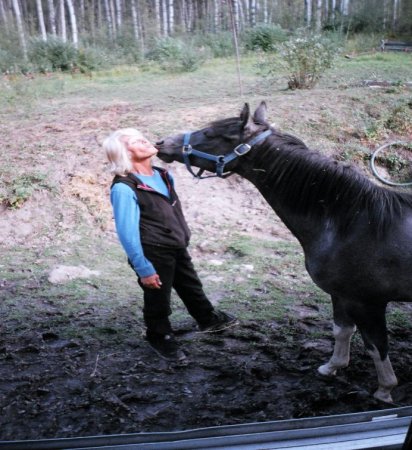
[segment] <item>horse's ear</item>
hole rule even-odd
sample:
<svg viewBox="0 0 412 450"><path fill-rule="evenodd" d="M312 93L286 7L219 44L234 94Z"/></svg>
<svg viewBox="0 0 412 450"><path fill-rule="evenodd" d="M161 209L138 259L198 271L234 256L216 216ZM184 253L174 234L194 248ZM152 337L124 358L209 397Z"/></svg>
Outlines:
<svg viewBox="0 0 412 450"><path fill-rule="evenodd" d="M250 108L248 103L245 103L240 115L240 118L242 122L242 126L245 127L249 120L250 116Z"/></svg>
<svg viewBox="0 0 412 450"><path fill-rule="evenodd" d="M266 123L266 120L267 106L265 101L262 101L259 106L256 110L254 114L253 119L255 123L263 124Z"/></svg>

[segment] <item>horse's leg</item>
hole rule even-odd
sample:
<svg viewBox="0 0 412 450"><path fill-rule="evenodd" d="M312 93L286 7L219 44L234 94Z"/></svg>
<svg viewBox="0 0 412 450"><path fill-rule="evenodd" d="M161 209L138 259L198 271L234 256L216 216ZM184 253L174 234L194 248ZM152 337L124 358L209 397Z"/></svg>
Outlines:
<svg viewBox="0 0 412 450"><path fill-rule="evenodd" d="M356 327L353 321L348 315L344 306L344 301L332 295L334 321L333 328L333 333L335 340L333 353L331 359L325 364L318 368L319 373L326 376L332 376L336 375L336 369L347 367L350 359L350 340L356 329Z"/></svg>
<svg viewBox="0 0 412 450"><path fill-rule="evenodd" d="M392 367L388 354L388 339L385 313L386 311L386 304L382 305L373 305L373 308L364 308L361 317L359 314L356 320L366 348L374 363L377 373L379 387L373 396L382 401L392 403L391 390L398 384L397 379Z"/></svg>

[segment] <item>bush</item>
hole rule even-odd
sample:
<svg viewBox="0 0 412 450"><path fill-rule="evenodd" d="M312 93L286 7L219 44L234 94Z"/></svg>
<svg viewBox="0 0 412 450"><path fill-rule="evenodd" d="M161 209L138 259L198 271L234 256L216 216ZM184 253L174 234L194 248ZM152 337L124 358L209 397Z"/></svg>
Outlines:
<svg viewBox="0 0 412 450"><path fill-rule="evenodd" d="M289 78L288 85L290 89L309 89L314 87L326 70L331 67L337 53L337 48L330 40L326 39L319 35L303 35L294 38L282 44L279 49L280 56L289 74Z"/></svg>
<svg viewBox="0 0 412 450"><path fill-rule="evenodd" d="M158 62L163 70L173 72L189 72L197 70L206 58L205 50L195 48L185 44L181 40L172 38L164 38L156 41L154 48L147 54L148 59L151 59Z"/></svg>
<svg viewBox="0 0 412 450"><path fill-rule="evenodd" d="M242 37L246 50L261 50L265 52L269 52L274 50L278 44L283 42L287 40L287 32L280 27L281 26L273 25L260 24L253 28L247 30Z"/></svg>
<svg viewBox="0 0 412 450"><path fill-rule="evenodd" d="M408 100L410 101L400 103L393 108L389 116L385 122L386 128L394 132L407 135L407 134L412 133L412 100Z"/></svg>
<svg viewBox="0 0 412 450"><path fill-rule="evenodd" d="M199 35L196 40L199 45L197 46L205 46L209 48L212 56L218 58L232 56L234 53L233 35L229 32L221 32L219 33L210 33L203 35Z"/></svg>
<svg viewBox="0 0 412 450"><path fill-rule="evenodd" d="M43 72L59 70L64 71L68 71L77 63L77 51L73 45L68 42L64 42L60 39L55 37L48 37L48 41L44 41L40 38L35 38L31 40L28 53L29 59L38 69L39 71Z"/></svg>
<svg viewBox="0 0 412 450"><path fill-rule="evenodd" d="M0 72L4 73L9 72L14 72L15 68L18 63L18 58L10 52L5 50L0 49Z"/></svg>

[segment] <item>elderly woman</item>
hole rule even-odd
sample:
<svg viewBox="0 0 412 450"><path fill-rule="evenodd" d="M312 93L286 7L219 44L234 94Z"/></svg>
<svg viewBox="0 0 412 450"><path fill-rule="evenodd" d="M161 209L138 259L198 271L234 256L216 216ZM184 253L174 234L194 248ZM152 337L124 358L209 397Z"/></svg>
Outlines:
<svg viewBox="0 0 412 450"><path fill-rule="evenodd" d="M152 349L161 357L171 360L179 360L185 357L174 337L169 317L172 287L176 291L190 314L196 321L201 331L207 332L220 331L235 324L236 320L232 315L215 309L206 296L187 250L190 237L190 231L184 217L179 199L174 189L173 178L166 170L152 165L152 159L157 153L157 149L137 130L130 127L113 132L103 143L114 177L111 189L111 200L118 237L127 255L129 263L137 275L138 281L144 292L144 300L143 315L146 327L146 339Z"/></svg>

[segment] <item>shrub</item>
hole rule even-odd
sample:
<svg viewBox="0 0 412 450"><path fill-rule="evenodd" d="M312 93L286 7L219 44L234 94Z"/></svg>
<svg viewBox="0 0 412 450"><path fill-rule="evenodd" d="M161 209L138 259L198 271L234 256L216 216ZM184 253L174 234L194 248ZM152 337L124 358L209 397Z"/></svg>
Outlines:
<svg viewBox="0 0 412 450"><path fill-rule="evenodd" d="M394 132L407 135L407 134L412 133L412 99L407 102L402 102L395 106L392 110L390 114L385 123L386 128Z"/></svg>
<svg viewBox="0 0 412 450"><path fill-rule="evenodd" d="M15 209L19 208L32 196L35 191L43 189L52 190L51 186L47 182L47 176L43 173L31 173L22 175L5 183L4 179L0 185L0 203L6 206L6 207Z"/></svg>
<svg viewBox="0 0 412 450"><path fill-rule="evenodd" d="M41 72L53 71L57 70L68 71L77 63L77 50L70 42L64 42L58 38L49 36L47 41L37 38L31 40L28 53L29 59Z"/></svg>
<svg viewBox="0 0 412 450"><path fill-rule="evenodd" d="M173 72L188 72L197 70L204 61L206 56L204 50L195 48L185 44L181 40L173 38L164 38L156 41L154 48L147 55L148 58L158 62L163 70Z"/></svg>
<svg viewBox="0 0 412 450"><path fill-rule="evenodd" d="M232 56L234 53L234 49L233 38L232 33L228 32L222 32L218 33L208 33L204 35L198 35L195 41L198 47L202 46L206 46L210 51L213 57L219 58L224 57Z"/></svg>
<svg viewBox="0 0 412 450"><path fill-rule="evenodd" d="M260 24L253 28L247 30L244 34L242 38L246 49L251 51L256 50L261 50L265 52L269 52L274 50L278 44L283 42L287 40L287 32L279 26L275 25Z"/></svg>
<svg viewBox="0 0 412 450"><path fill-rule="evenodd" d="M303 35L294 38L280 45L279 50L280 57L288 72L288 85L290 89L309 89L314 87L321 77L326 69L331 67L337 53L337 49L330 40L326 39L319 35Z"/></svg>

